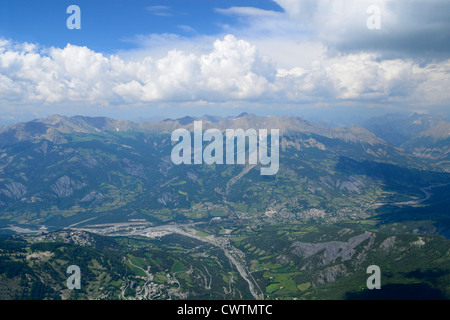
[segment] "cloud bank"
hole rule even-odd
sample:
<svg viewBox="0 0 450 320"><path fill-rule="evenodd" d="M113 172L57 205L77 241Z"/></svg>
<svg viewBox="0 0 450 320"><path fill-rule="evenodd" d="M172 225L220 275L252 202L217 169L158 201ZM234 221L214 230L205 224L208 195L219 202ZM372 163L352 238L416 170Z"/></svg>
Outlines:
<svg viewBox="0 0 450 320"><path fill-rule="evenodd" d="M159 59L147 57L137 61L126 61L114 55L106 56L84 47L68 45L64 48L53 48L39 51L35 45L25 44L15 45L7 41L0 42L0 96L2 101L16 104L39 103L46 104L72 102L79 102L91 104L135 104L162 101L198 101L217 102L233 100L251 100L286 103L292 102L334 100L357 100L440 104L448 102L450 98L447 88L450 84L450 61L422 65L411 59L380 60L378 55L374 53L339 55L331 58L325 54L313 61L308 68L295 67L288 69L277 68L269 57L261 55L253 44L228 34L222 39L216 40L208 53L200 55L176 50Z"/></svg>
<svg viewBox="0 0 450 320"><path fill-rule="evenodd" d="M139 55L129 58L124 55L108 55L83 47L68 44L65 48L40 48L38 44L18 43L8 40L0 40L0 104L11 106L33 106L44 109L50 105L73 104L99 106L147 106L156 103L194 103L255 102L277 110L281 105L310 104L344 104L391 105L411 107L440 107L450 104L450 58L449 54L450 25L443 10L450 9L450 4L435 0L428 1L426 7L423 1L339 0L274 0L283 9L279 12L248 7L234 7L216 10L219 14L236 16L243 20L237 29L228 28L229 34L212 37L184 38L177 35L155 35L141 39L163 42L164 46L177 48L153 56L144 46ZM367 6L374 3L380 6L382 14L382 30L368 30L366 26ZM167 7L148 7L151 13L167 12ZM201 45L202 50L193 50L196 44Z"/></svg>
<svg viewBox="0 0 450 320"><path fill-rule="evenodd" d="M251 37L258 37L270 35L300 41L317 41L329 48L341 52L373 51L381 54L385 57L411 57L425 60L450 58L450 2L443 0L272 0L279 5L283 12L237 7L218 10L222 14L239 16L246 21L247 25L244 30L237 28L229 30L237 34L241 33ZM372 5L379 9L381 16L381 29L376 31L368 30L366 22L370 15L367 10Z"/></svg>

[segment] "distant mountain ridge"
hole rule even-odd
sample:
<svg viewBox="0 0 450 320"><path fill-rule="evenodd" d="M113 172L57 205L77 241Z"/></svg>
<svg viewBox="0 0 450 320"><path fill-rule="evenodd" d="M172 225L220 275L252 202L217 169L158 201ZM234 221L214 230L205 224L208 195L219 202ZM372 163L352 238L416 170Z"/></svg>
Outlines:
<svg viewBox="0 0 450 320"><path fill-rule="evenodd" d="M418 158L428 161L429 160L433 161L435 165L450 173L450 123L440 116L414 113L413 115L392 114L388 114L382 117L373 118L366 121L363 125L369 131L391 143L406 150Z"/></svg>
<svg viewBox="0 0 450 320"><path fill-rule="evenodd" d="M371 118L363 122L362 126L393 145L400 146L412 138L429 129L442 123L446 122L444 118L440 116L414 113L415 114L408 115L395 113L391 113L380 117Z"/></svg>
<svg viewBox="0 0 450 320"><path fill-rule="evenodd" d="M223 130L230 128L240 128L245 130L250 128L259 129L279 129L282 134L298 132L305 132L323 135L330 138L338 138L350 141L364 141L370 143L383 143L383 141L367 130L361 127L351 127L347 128L337 127L329 127L319 124L315 124L297 117L268 116L264 117L242 112L239 116L226 118L210 116L198 117L185 117L177 119L168 119L156 122L136 122L125 120L117 120L106 117L96 117L76 116L70 117L58 115L52 115L42 119L38 119L28 122L15 124L0 128L0 144L30 140L36 138L42 138L51 140L60 134L81 133L97 133L103 131L129 131L152 132L169 133L178 128L192 129L194 121L203 121L205 130L212 128Z"/></svg>

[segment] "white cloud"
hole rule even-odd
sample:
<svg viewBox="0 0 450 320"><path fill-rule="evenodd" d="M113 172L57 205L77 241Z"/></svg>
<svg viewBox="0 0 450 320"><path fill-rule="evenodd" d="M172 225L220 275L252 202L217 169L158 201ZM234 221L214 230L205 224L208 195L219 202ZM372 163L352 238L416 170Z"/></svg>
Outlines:
<svg viewBox="0 0 450 320"><path fill-rule="evenodd" d="M257 98L267 90L269 74L262 74L271 67L264 58L259 56L255 47L230 35L221 40L217 40L209 53L201 55L187 53L177 50L171 50L166 56L159 59L146 58L136 61L126 61L114 55L108 57L84 47L68 45L64 48L50 48L47 54L30 52L22 48L17 50L8 42L2 43L0 54L0 89L2 93L1 100L15 100L19 103L60 103L77 101L95 104L101 102L119 103L123 102L132 103L167 100L172 101L193 101L200 100L219 101L231 99L248 99Z"/></svg>
<svg viewBox="0 0 450 320"><path fill-rule="evenodd" d="M450 10L450 2L445 0L272 0L280 6L283 12L277 12L246 7L235 7L217 10L221 13L238 15L241 19L239 27L230 27L227 31L245 39L254 40L263 38L269 41L282 39L293 42L318 42L330 49L328 53L337 52L354 53L364 51L378 52L386 58L401 57L410 57L431 60L450 58L450 20L447 15ZM381 16L381 30L368 30L367 21L371 14L366 11L371 5L379 8Z"/></svg>
<svg viewBox="0 0 450 320"><path fill-rule="evenodd" d="M40 105L71 104L76 103L92 105L139 105L151 102L209 103L219 102L242 101L267 103L275 106L285 103L361 101L375 101L416 105L434 104L441 105L450 102L450 60L422 65L412 59L384 59L377 53L350 53L329 57L323 49L316 49L316 55L312 55L295 65L295 59L286 67L277 67L270 57L261 54L255 45L247 41L228 35L221 39L217 39L207 51L202 53L172 50L162 57L157 58L146 56L139 59L127 60L115 55L107 56L84 47L68 45L64 48L39 49L36 45L10 43L4 40L0 41L0 103L20 105Z"/></svg>
<svg viewBox="0 0 450 320"><path fill-rule="evenodd" d="M170 9L171 9L169 6L157 5L153 6L150 6L146 8L151 14L164 17L169 17L173 15L170 13Z"/></svg>
<svg viewBox="0 0 450 320"><path fill-rule="evenodd" d="M228 15L246 16L265 17L281 17L282 13L270 10L265 10L253 7L231 7L226 9L218 8L216 9L216 13L217 12Z"/></svg>

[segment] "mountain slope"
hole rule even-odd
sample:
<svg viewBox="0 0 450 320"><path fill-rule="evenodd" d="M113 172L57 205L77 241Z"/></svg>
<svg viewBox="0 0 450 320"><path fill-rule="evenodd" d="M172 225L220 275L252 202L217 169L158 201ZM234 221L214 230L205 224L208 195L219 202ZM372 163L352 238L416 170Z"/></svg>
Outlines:
<svg viewBox="0 0 450 320"><path fill-rule="evenodd" d="M409 153L433 166L435 169L450 172L450 123L440 116L413 114L409 116L398 114L389 114L382 117L372 118L366 121L363 125L369 131L391 143L404 149Z"/></svg>
<svg viewBox="0 0 450 320"><path fill-rule="evenodd" d="M450 173L450 122L441 122L436 125L422 132L405 142L402 146L404 148L417 157L431 162L436 166Z"/></svg>
<svg viewBox="0 0 450 320"><path fill-rule="evenodd" d="M444 121L442 117L431 115L424 115L415 113L411 115L399 114L387 114L383 116L371 118L363 122L362 126L379 137L396 146L400 146L412 138Z"/></svg>

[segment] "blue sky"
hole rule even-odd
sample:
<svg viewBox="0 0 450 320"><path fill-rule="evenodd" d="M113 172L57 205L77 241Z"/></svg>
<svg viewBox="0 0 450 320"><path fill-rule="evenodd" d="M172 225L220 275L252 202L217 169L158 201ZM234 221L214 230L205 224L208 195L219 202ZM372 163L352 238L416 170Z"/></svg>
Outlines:
<svg viewBox="0 0 450 320"><path fill-rule="evenodd" d="M0 0L0 123L31 119L54 113L67 114L103 115L127 119L209 114L232 115L244 111L262 114L350 116L360 118L384 112L420 112L449 114L450 92L450 2L443 0L266 0L255 1L221 0L165 0L155 1L133 0L14 0L10 1ZM81 30L69 30L66 26L68 5L78 5L81 10ZM378 16L367 10L374 5L379 11ZM379 21L378 28L368 28L370 22Z"/></svg>
<svg viewBox="0 0 450 320"><path fill-rule="evenodd" d="M216 8L227 8L235 6L250 6L258 3L258 8L281 11L280 7L273 1L262 0L258 1L216 0L162 0L156 1L140 0L12 0L7 1L3 0L0 3L0 32L3 37L22 42L38 43L45 46L51 46L64 47L68 42L80 46L86 46L94 50L106 53L111 53L132 48L136 45L125 40L130 39L137 35L173 33L192 37L196 33L208 35L213 35L221 33L224 25L237 23L235 18L217 13ZM66 12L67 7L73 4L78 5L82 12L82 29L75 32L66 28L66 21L69 16Z"/></svg>

